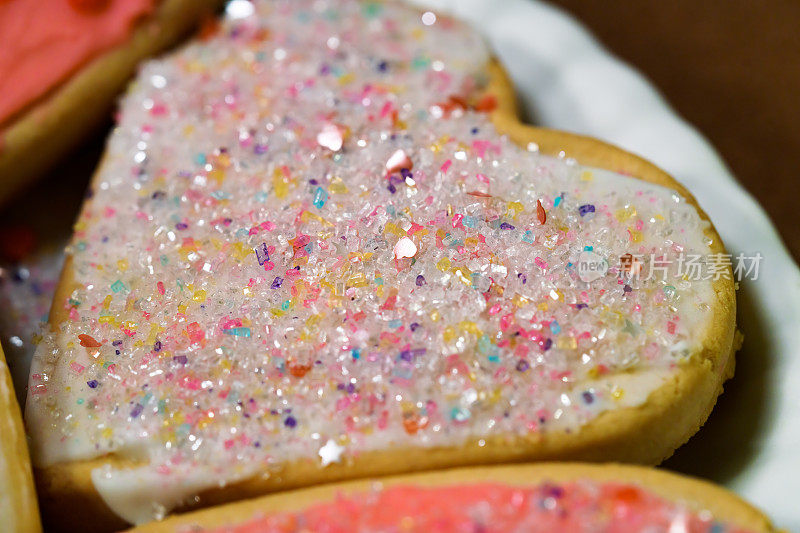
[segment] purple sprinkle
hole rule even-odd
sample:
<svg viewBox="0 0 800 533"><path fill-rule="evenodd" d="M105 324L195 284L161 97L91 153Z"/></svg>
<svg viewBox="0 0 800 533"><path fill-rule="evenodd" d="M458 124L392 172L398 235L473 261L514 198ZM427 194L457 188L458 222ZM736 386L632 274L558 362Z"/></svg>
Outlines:
<svg viewBox="0 0 800 533"><path fill-rule="evenodd" d="M525 274L523 273L518 273L518 278L521 279L523 285L526 284L527 280L527 278Z"/></svg>
<svg viewBox="0 0 800 533"><path fill-rule="evenodd" d="M353 394L356 390L356 388L354 384L350 383L348 383L345 389L348 394Z"/></svg>
<svg viewBox="0 0 800 533"><path fill-rule="evenodd" d="M162 348L162 344L158 339L154 344L153 349L155 352L159 352Z"/></svg>
<svg viewBox="0 0 800 533"><path fill-rule="evenodd" d="M188 228L188 225L182 222L176 224L176 229L179 230L184 230Z"/></svg>
<svg viewBox="0 0 800 533"><path fill-rule="evenodd" d="M262 243L254 249L256 254L259 265L264 265L270 259L266 243Z"/></svg>
<svg viewBox="0 0 800 533"><path fill-rule="evenodd" d="M285 419L284 424L284 425L288 427L293 428L297 425L297 422L295 418L291 416L290 416Z"/></svg>
<svg viewBox="0 0 800 533"><path fill-rule="evenodd" d="M140 404L136 404L134 408L132 410L130 414L131 419L132 418L137 418L141 414L143 410L143 406Z"/></svg>
<svg viewBox="0 0 800 533"><path fill-rule="evenodd" d="M587 391L582 393L582 397L585 403L589 404L593 403L594 399L594 395L591 392Z"/></svg>
<svg viewBox="0 0 800 533"><path fill-rule="evenodd" d="M623 291L626 293L631 292L633 290L630 286L626 284L623 288Z"/></svg>
<svg viewBox="0 0 800 533"><path fill-rule="evenodd" d="M412 332L416 331L416 330L419 326L419 324L415 322L413 323L411 323L410 326L409 326Z"/></svg>
<svg viewBox="0 0 800 533"><path fill-rule="evenodd" d="M576 305L576 309L580 310L581 309L588 308L588 304L582 303L580 303Z"/></svg>
<svg viewBox="0 0 800 533"><path fill-rule="evenodd" d="M319 182L315 179L310 179L309 182L312 185L318 185Z"/></svg>
<svg viewBox="0 0 800 533"><path fill-rule="evenodd" d="M254 147L254 153L258 155L261 155L267 152L268 148L269 147L265 144L256 144Z"/></svg>
<svg viewBox="0 0 800 533"><path fill-rule="evenodd" d="M595 211L595 206L591 204L586 204L579 206L579 213L582 217L585 216L590 213L594 213Z"/></svg>
<svg viewBox="0 0 800 533"><path fill-rule="evenodd" d="M392 194L395 194L397 189L396 188L394 184L390 183L387 188Z"/></svg>
<svg viewBox="0 0 800 533"><path fill-rule="evenodd" d="M500 226L500 229L507 230L512 230L516 227L506 222L502 222Z"/></svg>
<svg viewBox="0 0 800 533"><path fill-rule="evenodd" d="M564 494L563 488L555 485L550 485L545 488L545 494L550 497L557 499L561 498Z"/></svg>
<svg viewBox="0 0 800 533"><path fill-rule="evenodd" d="M418 275L416 278L416 285L418 286L422 286L426 284L426 281L423 275Z"/></svg>
<svg viewBox="0 0 800 533"><path fill-rule="evenodd" d="M185 365L188 363L188 357L185 355L180 355L178 356L174 356L172 360L180 364Z"/></svg>
<svg viewBox="0 0 800 533"><path fill-rule="evenodd" d="M528 370L530 366L527 360L523 359L520 359L516 365L516 369L520 372L524 372Z"/></svg>
<svg viewBox="0 0 800 533"><path fill-rule="evenodd" d="M116 340L112 342L113 347L114 346L120 346L124 343L120 340Z"/></svg>
<svg viewBox="0 0 800 533"><path fill-rule="evenodd" d="M413 358L411 350L405 350L400 352L400 359L405 361L412 362Z"/></svg>
<svg viewBox="0 0 800 533"><path fill-rule="evenodd" d="M87 382L87 384L90 388L94 389L98 387L99 383L97 380L91 380Z"/></svg>
<svg viewBox="0 0 800 533"><path fill-rule="evenodd" d="M276 276L273 281L271 285L272 290L273 289L277 289L281 287L283 281L282 277Z"/></svg>
<svg viewBox="0 0 800 533"><path fill-rule="evenodd" d="M552 339L548 338L541 344L541 346L543 351L547 351L551 348L553 343Z"/></svg>
<svg viewBox="0 0 800 533"><path fill-rule="evenodd" d="M403 168L402 168L400 172L401 172L401 176L405 179L406 178L413 178L413 174L409 169Z"/></svg>

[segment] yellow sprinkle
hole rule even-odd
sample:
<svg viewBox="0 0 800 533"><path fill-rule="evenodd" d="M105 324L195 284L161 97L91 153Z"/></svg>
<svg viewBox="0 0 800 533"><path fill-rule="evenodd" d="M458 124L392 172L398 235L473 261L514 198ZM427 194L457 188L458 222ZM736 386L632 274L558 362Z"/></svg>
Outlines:
<svg viewBox="0 0 800 533"><path fill-rule="evenodd" d="M517 293L512 299L512 303L516 306L519 307L523 307L531 302L530 301L529 299Z"/></svg>
<svg viewBox="0 0 800 533"><path fill-rule="evenodd" d="M365 275L362 273L358 273L351 276L348 281L348 285L354 287L363 287L369 284Z"/></svg>
<svg viewBox="0 0 800 533"><path fill-rule="evenodd" d="M624 394L624 389L620 388L615 388L612 392L612 396L615 400L619 400L623 398Z"/></svg>
<svg viewBox="0 0 800 533"><path fill-rule="evenodd" d="M438 262L437 261L436 267L441 271L447 271L451 266L451 261L447 257L443 258Z"/></svg>
<svg viewBox="0 0 800 533"><path fill-rule="evenodd" d="M588 170L584 170L581 174L580 177L581 181L591 181L595 178L594 177L592 172Z"/></svg>
<svg viewBox="0 0 800 533"><path fill-rule="evenodd" d="M338 177L334 177L331 181L328 190L330 194L347 194L348 190L342 179Z"/></svg>
<svg viewBox="0 0 800 533"><path fill-rule="evenodd" d="M476 323L472 321L462 321L459 323L459 327L463 332L479 335L483 332L478 328Z"/></svg>
<svg viewBox="0 0 800 533"><path fill-rule="evenodd" d="M338 78L338 81L339 85L346 85L350 83L355 79L355 75L352 73L346 73Z"/></svg>
<svg viewBox="0 0 800 533"><path fill-rule="evenodd" d="M615 217L619 222L623 222L637 215L637 211L636 211L635 207L629 205L616 211L615 213Z"/></svg>
<svg viewBox="0 0 800 533"><path fill-rule="evenodd" d="M281 170L276 168L273 174L273 186L275 194L277 198L282 199L287 198L289 190L288 181Z"/></svg>
<svg viewBox="0 0 800 533"><path fill-rule="evenodd" d="M196 291L195 291L192 297L192 299L196 302L202 303L206 300L207 294L205 290L201 289Z"/></svg>
<svg viewBox="0 0 800 533"><path fill-rule="evenodd" d="M214 181L217 185L221 185L225 178L225 174L222 170L214 169L208 173L208 178Z"/></svg>
<svg viewBox="0 0 800 533"><path fill-rule="evenodd" d="M463 283L468 286L472 285L471 279L467 276L471 274L468 269L464 268L460 268L458 269L454 269L454 273L459 280Z"/></svg>
<svg viewBox="0 0 800 533"><path fill-rule="evenodd" d="M128 260L126 259L122 259L117 261L117 265L119 272L123 272L127 270L129 266Z"/></svg>
<svg viewBox="0 0 800 533"><path fill-rule="evenodd" d="M519 213L524 212L524 206L521 202L517 201L511 201L513 202L508 202L507 207L509 211L513 211L513 218L516 219Z"/></svg>
<svg viewBox="0 0 800 533"><path fill-rule="evenodd" d="M556 343L557 348L562 349L573 349L577 348L577 341L574 337L570 336L558 336Z"/></svg>
<svg viewBox="0 0 800 533"><path fill-rule="evenodd" d="M628 230L630 237L631 242L635 243L639 243L643 240L643 236L641 232L636 230L632 228L629 228Z"/></svg>

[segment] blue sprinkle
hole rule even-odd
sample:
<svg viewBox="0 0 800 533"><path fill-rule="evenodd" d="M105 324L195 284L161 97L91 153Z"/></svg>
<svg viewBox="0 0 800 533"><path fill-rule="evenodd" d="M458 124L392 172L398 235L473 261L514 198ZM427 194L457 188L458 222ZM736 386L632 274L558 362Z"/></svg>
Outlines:
<svg viewBox="0 0 800 533"><path fill-rule="evenodd" d="M325 204L328 198L328 194L322 187L318 187L315 192L313 203L314 206L321 209Z"/></svg>
<svg viewBox="0 0 800 533"><path fill-rule="evenodd" d="M559 196L555 198L554 203L554 207L558 207L560 204L562 200L562 196Z"/></svg>
<svg viewBox="0 0 800 533"><path fill-rule="evenodd" d="M356 348L353 348L351 351L351 355L354 360L356 360L360 359L360 349Z"/></svg>
<svg viewBox="0 0 800 533"><path fill-rule="evenodd" d="M593 251L593 246L584 246L584 251Z"/></svg>
<svg viewBox="0 0 800 533"><path fill-rule="evenodd" d="M522 241L532 244L535 240L531 231L527 229L522 237Z"/></svg>
<svg viewBox="0 0 800 533"><path fill-rule="evenodd" d="M451 419L458 422L462 422L467 420L471 417L471 413L468 409L457 407L451 409L450 415Z"/></svg>
<svg viewBox="0 0 800 533"><path fill-rule="evenodd" d="M251 332L250 328L244 327L238 327L236 328L228 329L224 329L223 332L225 334L243 337L251 337Z"/></svg>
<svg viewBox="0 0 800 533"><path fill-rule="evenodd" d="M553 334L558 334L561 332L561 328L558 322L557 321L553 321L550 325L550 329Z"/></svg>
<svg viewBox="0 0 800 533"><path fill-rule="evenodd" d="M195 157L195 162L199 165L205 165L207 161L205 154L202 153L198 153Z"/></svg>

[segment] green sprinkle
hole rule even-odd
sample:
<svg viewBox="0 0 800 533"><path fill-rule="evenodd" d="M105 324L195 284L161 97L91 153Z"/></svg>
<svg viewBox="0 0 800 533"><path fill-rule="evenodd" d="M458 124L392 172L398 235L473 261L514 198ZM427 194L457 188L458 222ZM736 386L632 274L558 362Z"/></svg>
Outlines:
<svg viewBox="0 0 800 533"><path fill-rule="evenodd" d="M128 290L126 286L121 280L117 280L112 284L110 288L114 293L118 293L122 291L126 291Z"/></svg>

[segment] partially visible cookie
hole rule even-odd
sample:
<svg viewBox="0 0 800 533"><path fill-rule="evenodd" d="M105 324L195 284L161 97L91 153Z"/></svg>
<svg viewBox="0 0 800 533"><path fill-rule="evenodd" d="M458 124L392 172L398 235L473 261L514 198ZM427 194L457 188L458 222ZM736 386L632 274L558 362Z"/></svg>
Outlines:
<svg viewBox="0 0 800 533"><path fill-rule="evenodd" d="M222 5L221 0L7 0L0 3L0 165L0 202L49 169L106 119L117 96L134 72L139 61L171 46Z"/></svg>
<svg viewBox="0 0 800 533"><path fill-rule="evenodd" d="M136 528L137 533L216 532L237 533L271 533L305 531L393 531L438 533L476 531L488 533L512 531L541 532L613 532L678 531L696 533L735 533L776 531L763 513L732 493L710 483L657 469L622 465L596 465L577 463L541 463L494 467L477 467L328 485L282 493L177 516Z"/></svg>
<svg viewBox="0 0 800 533"><path fill-rule="evenodd" d="M22 533L41 531L38 508L31 470L26 439L19 408L4 355L0 347L0 523L3 531L10 533Z"/></svg>

